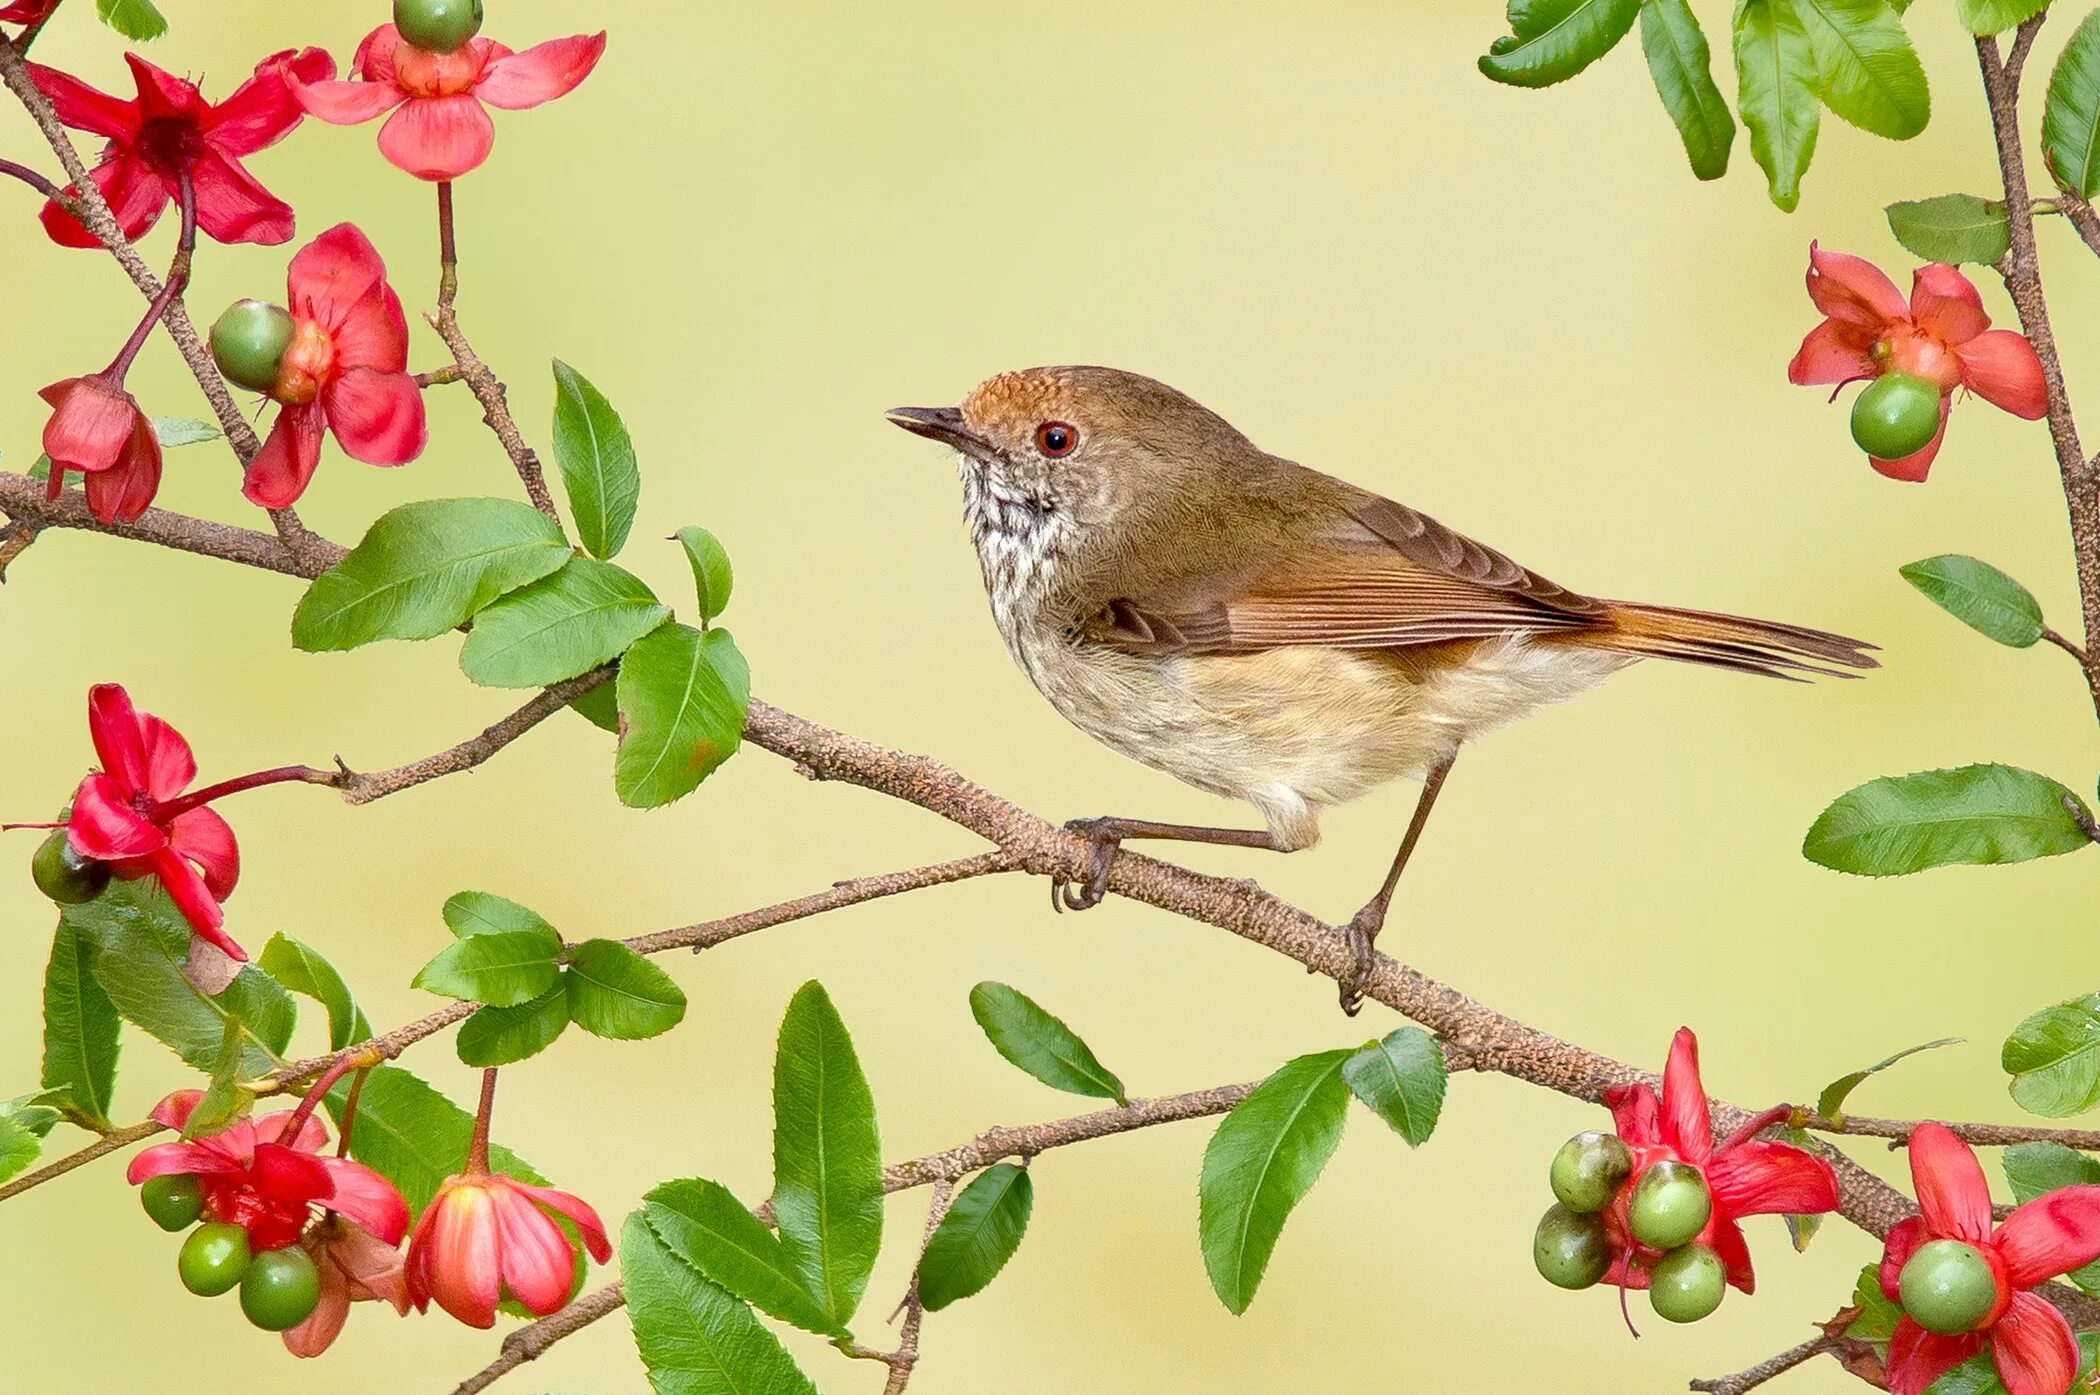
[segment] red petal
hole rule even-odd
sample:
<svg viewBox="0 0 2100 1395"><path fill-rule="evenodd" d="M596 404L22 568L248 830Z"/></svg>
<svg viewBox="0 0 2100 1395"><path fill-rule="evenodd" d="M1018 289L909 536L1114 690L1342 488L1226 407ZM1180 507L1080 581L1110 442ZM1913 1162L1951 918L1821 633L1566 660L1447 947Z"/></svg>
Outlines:
<svg viewBox="0 0 2100 1395"><path fill-rule="evenodd" d="M491 1197L484 1185L455 1183L442 1190L419 1226L410 1252L411 1291L419 1294L419 1306L433 1298L447 1312L466 1325L485 1329L492 1326L501 1282L497 1224Z"/></svg>
<svg viewBox="0 0 2100 1395"><path fill-rule="evenodd" d="M244 478L243 493L251 502L266 508L284 508L296 502L304 492L317 465L321 436L321 419L310 405L283 409L261 449L249 464Z"/></svg>
<svg viewBox="0 0 2100 1395"><path fill-rule="evenodd" d="M1900 1317L1890 1343L1886 1365L1890 1395L1921 1395L1940 1376L1982 1349L1985 1340L1980 1333L1946 1336L1926 1332L1908 1317Z"/></svg>
<svg viewBox="0 0 2100 1395"><path fill-rule="evenodd" d="M291 240L295 224L293 209L260 185L238 162L207 146L190 163L200 229L221 243L249 243L274 246Z"/></svg>
<svg viewBox="0 0 2100 1395"><path fill-rule="evenodd" d="M120 151L99 163L90 173L91 180L104 197L125 236L135 241L154 226L171 198L162 180L144 161L128 151ZM39 217L51 240L66 247L99 248L101 242L81 222L54 202L46 202Z"/></svg>
<svg viewBox="0 0 2100 1395"><path fill-rule="evenodd" d="M1662 1124L1664 1141L1674 1147L1686 1161L1703 1167L1712 1153L1712 1136L1708 1104L1700 1077L1696 1038L1689 1028L1680 1028L1674 1039L1664 1073L1662 1092Z"/></svg>
<svg viewBox="0 0 2100 1395"><path fill-rule="evenodd" d="M367 81L329 81L305 84L294 79L289 84L291 91L305 111L330 124L345 126L359 124L379 116L404 100L406 95L390 83Z"/></svg>
<svg viewBox="0 0 2100 1395"><path fill-rule="evenodd" d="M603 1224L594 1209L574 1195L556 1189L531 1185L513 1178L504 1177L504 1184L525 1194L536 1202L560 1213L577 1226L592 1257L601 1264L610 1260L611 1248Z"/></svg>
<svg viewBox="0 0 2100 1395"><path fill-rule="evenodd" d="M112 468L85 475L84 488L90 511L104 524L135 521L151 506L162 476L162 450L148 418L134 410L131 434L125 449Z"/></svg>
<svg viewBox="0 0 2100 1395"><path fill-rule="evenodd" d="M296 126L305 113L288 85L294 78L314 84L334 77L334 59L317 47L301 51L285 50L258 62L253 75L223 101L211 107L201 124L213 144L226 156L241 157L278 142Z"/></svg>
<svg viewBox="0 0 2100 1395"><path fill-rule="evenodd" d="M115 778L101 773L86 777L74 791L72 812L67 825L69 842L80 856L106 861L146 856L166 846L165 833L131 806L127 792Z"/></svg>
<svg viewBox="0 0 2100 1395"><path fill-rule="evenodd" d="M1775 1142L1752 1140L1714 1155L1705 1173L1718 1207L1731 1217L1771 1214L1818 1214L1835 1210L1839 1203L1837 1180L1829 1164L1795 1147Z"/></svg>
<svg viewBox="0 0 2100 1395"><path fill-rule="evenodd" d="M222 1174L242 1171L241 1166L213 1151L191 1141L158 1145L147 1149L132 1158L126 1170L127 1181L135 1186L155 1176L172 1175Z"/></svg>
<svg viewBox="0 0 2100 1395"><path fill-rule="evenodd" d="M120 684L98 684L91 688L88 697L88 716L91 738L104 772L118 782L125 796L146 790L147 776L144 742L136 710L126 690Z"/></svg>
<svg viewBox="0 0 2100 1395"><path fill-rule="evenodd" d="M503 1282L522 1305L539 1317L554 1312L566 1303L575 1273L574 1250L556 1223L527 1197L499 1186L491 1189L497 1231Z"/></svg>
<svg viewBox="0 0 2100 1395"><path fill-rule="evenodd" d="M72 128L90 132L121 143L128 143L136 138L140 124L139 104L113 97L67 74L41 64L31 63L25 65L34 84L50 102L61 123Z"/></svg>
<svg viewBox="0 0 2100 1395"><path fill-rule="evenodd" d="M178 816L168 827L169 845L174 852L197 865L212 896L222 901L231 895L238 881L239 857L234 834L223 818L210 808L200 807Z"/></svg>
<svg viewBox="0 0 2100 1395"><path fill-rule="evenodd" d="M474 94L492 106L505 109L526 109L565 95L588 76L605 50L606 34L602 32L547 41L523 51L495 58L486 65Z"/></svg>
<svg viewBox="0 0 2100 1395"><path fill-rule="evenodd" d="M327 1144L327 1129L320 1119L310 1114L303 1120L296 1135L288 1142L283 1136L284 1130L296 1114L296 1110L286 1110L247 1122L256 1140L280 1144L299 1152L316 1153Z"/></svg>
<svg viewBox="0 0 2100 1395"><path fill-rule="evenodd" d="M340 326L331 333L337 369L365 368L394 373L405 371L408 349L407 327L399 296L382 280L342 313Z"/></svg>
<svg viewBox="0 0 2100 1395"><path fill-rule="evenodd" d="M343 325L346 315L385 277L385 264L367 237L353 224L341 223L322 233L293 256L287 275L289 309L295 317L316 321L332 335Z"/></svg>
<svg viewBox="0 0 2100 1395"><path fill-rule="evenodd" d="M1934 1238L1955 1238L1980 1243L1989 1239L1992 1225L1992 1205L1982 1169L1972 1149L1937 1122L1925 1122L1916 1127L1908 1143L1914 1187L1927 1230Z"/></svg>
<svg viewBox="0 0 2100 1395"><path fill-rule="evenodd" d="M172 1092L156 1104L149 1114L150 1118L168 1128L179 1131L184 1128L197 1103L201 1100L204 1091L197 1089L186 1089Z"/></svg>
<svg viewBox="0 0 2100 1395"><path fill-rule="evenodd" d="M320 1292L315 1307L306 1319L281 1334L287 1350L296 1357L307 1358L317 1357L326 1351L345 1325L350 1304L349 1286L341 1271L328 1257L325 1248L316 1260L320 1281Z"/></svg>
<svg viewBox="0 0 2100 1395"><path fill-rule="evenodd" d="M1993 1360L2008 1395L2066 1395L2077 1372L2079 1353L2075 1339L2063 1314L2038 1295L2025 1292L2014 1295L2011 1306L1990 1330Z"/></svg>
<svg viewBox="0 0 2100 1395"><path fill-rule="evenodd" d="M54 463L85 472L100 472L114 467L124 456L132 442L138 411L134 400L125 390L96 375L63 380L40 390L40 396L55 408L43 427L41 444Z"/></svg>
<svg viewBox="0 0 2100 1395"><path fill-rule="evenodd" d="M197 767L192 751L185 738L168 723L150 713L138 712L136 716L143 758L144 790L154 800L172 800L183 792L196 777Z"/></svg>
<svg viewBox="0 0 2100 1395"><path fill-rule="evenodd" d="M203 939L237 962L247 962L245 950L223 932L224 913L196 868L171 850L164 848L151 855L152 870L196 936Z"/></svg>
<svg viewBox="0 0 2100 1395"><path fill-rule="evenodd" d="M1906 318L1909 309L1896 285L1874 265L1861 258L1847 254L1823 251L1812 241L1806 289L1814 303L1827 317L1877 332L1884 324Z"/></svg>
<svg viewBox="0 0 2100 1395"><path fill-rule="evenodd" d="M1951 414L1951 400L1943 395L1940 406L1940 424L1935 436L1925 447L1909 456L1894 461L1868 457L1872 469L1883 476L1905 482L1923 482L1944 441Z"/></svg>
<svg viewBox="0 0 2100 1395"><path fill-rule="evenodd" d="M1910 319L1919 330L1949 347L1960 345L1986 330L1990 322L1975 286L1954 267L1942 264L1929 264L1916 270L1910 302Z"/></svg>
<svg viewBox="0 0 2100 1395"><path fill-rule="evenodd" d="M339 376L326 391L324 399L329 424L346 453L356 460L379 465L399 465L415 458L424 448L427 433L424 403L413 379L404 373L353 368Z"/></svg>
<svg viewBox="0 0 2100 1395"><path fill-rule="evenodd" d="M1623 1140L1631 1145L1660 1143L1659 1104L1655 1091L1647 1085L1638 1083L1611 1087L1604 1093L1603 1102L1613 1115L1616 1131Z"/></svg>
<svg viewBox="0 0 2100 1395"><path fill-rule="evenodd" d="M1873 339L1867 332L1835 320L1825 319L1807 335L1788 366L1788 380L1796 385L1839 384L1877 375L1877 368L1869 352Z"/></svg>
<svg viewBox="0 0 2100 1395"><path fill-rule="evenodd" d="M124 56L132 72L138 94L137 103L141 127L156 121L172 121L197 128L210 109L195 84L169 73L134 53L128 51Z"/></svg>
<svg viewBox="0 0 2100 1395"><path fill-rule="evenodd" d="M361 41L352 61L351 70L366 80L391 87L396 85L395 51L402 42L398 29L391 23L386 23L373 30Z"/></svg>
<svg viewBox="0 0 2100 1395"><path fill-rule="evenodd" d="M1754 1292L1755 1279L1748 1247L1739 1227L1731 1219L1717 1218L1710 1228L1708 1240L1723 1264L1729 1283L1748 1295Z"/></svg>
<svg viewBox="0 0 2100 1395"><path fill-rule="evenodd" d="M258 1193L271 1201L290 1204L329 1199L333 1192L333 1178L321 1158L272 1142L257 1144L251 1169L252 1184Z"/></svg>
<svg viewBox="0 0 2100 1395"><path fill-rule="evenodd" d="M2000 1225L1996 1233L1996 1246L2007 1267L2008 1282L2015 1288L2026 1289L2100 1258L2100 1186L2085 1184L2066 1187L2018 1206Z"/></svg>
<svg viewBox="0 0 2100 1395"><path fill-rule="evenodd" d="M367 1166L342 1159L326 1158L320 1160L330 1173L334 1185L329 1207L389 1246L397 1245L407 1230L409 1218L406 1202L392 1184Z"/></svg>
<svg viewBox="0 0 2100 1395"><path fill-rule="evenodd" d="M1878 1280L1885 1296L1892 1302L1901 1304L1900 1278L1901 1270L1918 1248L1930 1238L1922 1217L1912 1215L1892 1228L1885 1240L1884 1253L1878 1268Z"/></svg>
<svg viewBox="0 0 2100 1395"><path fill-rule="evenodd" d="M1964 386L2002 409L2029 420L2042 418L2047 412L2047 392L2041 364L2029 340L2012 330L1993 330L1981 333L1953 350L1961 367Z"/></svg>
<svg viewBox="0 0 2100 1395"><path fill-rule="evenodd" d="M454 179L481 165L492 149L495 136L493 124L477 97L464 93L434 98L411 98L382 126L377 143L384 157L402 171L433 182Z"/></svg>

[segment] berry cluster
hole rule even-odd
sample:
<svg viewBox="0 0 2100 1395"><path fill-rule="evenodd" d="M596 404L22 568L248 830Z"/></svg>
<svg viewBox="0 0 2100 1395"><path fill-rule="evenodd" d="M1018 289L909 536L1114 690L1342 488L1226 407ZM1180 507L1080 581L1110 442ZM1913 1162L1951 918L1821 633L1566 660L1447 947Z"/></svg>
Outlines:
<svg viewBox="0 0 2100 1395"><path fill-rule="evenodd" d="M238 1223L212 1220L198 1224L206 1209L203 1188L195 1175L177 1174L149 1178L141 1187L141 1202L147 1214L165 1231L175 1232L194 1226L178 1254L178 1273L185 1288L202 1297L218 1296L239 1287L242 1312L253 1325L266 1331L281 1332L297 1326L311 1316L320 1298L320 1275L312 1258L296 1243L255 1254L248 1230Z"/></svg>
<svg viewBox="0 0 2100 1395"><path fill-rule="evenodd" d="M1573 1136L1555 1155L1549 1176L1556 1203L1541 1219L1534 1239L1534 1261L1542 1276L1559 1287L1578 1290L1599 1283L1611 1271L1617 1249L1611 1232L1621 1229L1651 1260L1640 1260L1655 1313L1677 1324L1697 1321L1716 1311L1726 1291L1725 1265L1711 1246L1697 1242L1713 1215L1713 1197L1698 1167L1665 1158L1636 1170L1636 1152L1615 1134L1590 1131Z"/></svg>

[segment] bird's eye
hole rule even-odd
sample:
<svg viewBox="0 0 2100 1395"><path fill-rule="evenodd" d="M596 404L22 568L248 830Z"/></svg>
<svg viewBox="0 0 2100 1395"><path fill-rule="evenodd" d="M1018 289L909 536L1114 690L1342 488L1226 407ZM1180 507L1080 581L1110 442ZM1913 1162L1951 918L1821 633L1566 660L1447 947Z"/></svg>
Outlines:
<svg viewBox="0 0 2100 1395"><path fill-rule="evenodd" d="M1038 426L1035 435L1035 443L1040 453L1046 457L1055 458L1066 456L1077 446L1078 438L1077 430L1065 422L1049 421Z"/></svg>

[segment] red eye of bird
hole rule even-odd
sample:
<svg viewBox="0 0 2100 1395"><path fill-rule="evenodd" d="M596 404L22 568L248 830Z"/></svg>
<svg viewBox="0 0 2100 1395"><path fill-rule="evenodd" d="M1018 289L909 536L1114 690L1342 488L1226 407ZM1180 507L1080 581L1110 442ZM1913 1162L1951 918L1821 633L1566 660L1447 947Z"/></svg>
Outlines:
<svg viewBox="0 0 2100 1395"><path fill-rule="evenodd" d="M1035 442L1040 453L1047 457L1055 458L1067 455L1076 447L1078 438L1076 429L1066 423L1058 421L1048 421L1038 426L1035 435Z"/></svg>

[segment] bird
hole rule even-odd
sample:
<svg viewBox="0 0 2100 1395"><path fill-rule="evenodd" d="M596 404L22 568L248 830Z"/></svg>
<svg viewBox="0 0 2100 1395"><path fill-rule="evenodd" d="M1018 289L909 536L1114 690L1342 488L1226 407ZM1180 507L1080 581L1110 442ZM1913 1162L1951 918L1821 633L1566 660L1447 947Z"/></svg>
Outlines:
<svg viewBox="0 0 2100 1395"><path fill-rule="evenodd" d="M892 408L888 421L954 451L968 529L997 628L1013 659L1062 717L1109 748L1200 789L1252 805L1262 828L1213 827L1109 816L1068 822L1091 846L1081 874L1052 881L1053 905L1083 911L1105 899L1114 853L1125 839L1173 840L1295 852L1317 842L1322 811L1400 777L1423 782L1412 816L1380 888L1343 926L1353 965L1339 977L1343 1010L1358 1011L1395 891L1464 744L1588 690L1639 659L1661 658L1768 677L1846 676L1877 667L1871 644L1811 628L1704 611L1602 599L1568 589L1413 508L1261 449L1222 417L1175 388L1140 374L1101 366L1046 366L995 374L952 406Z"/></svg>

